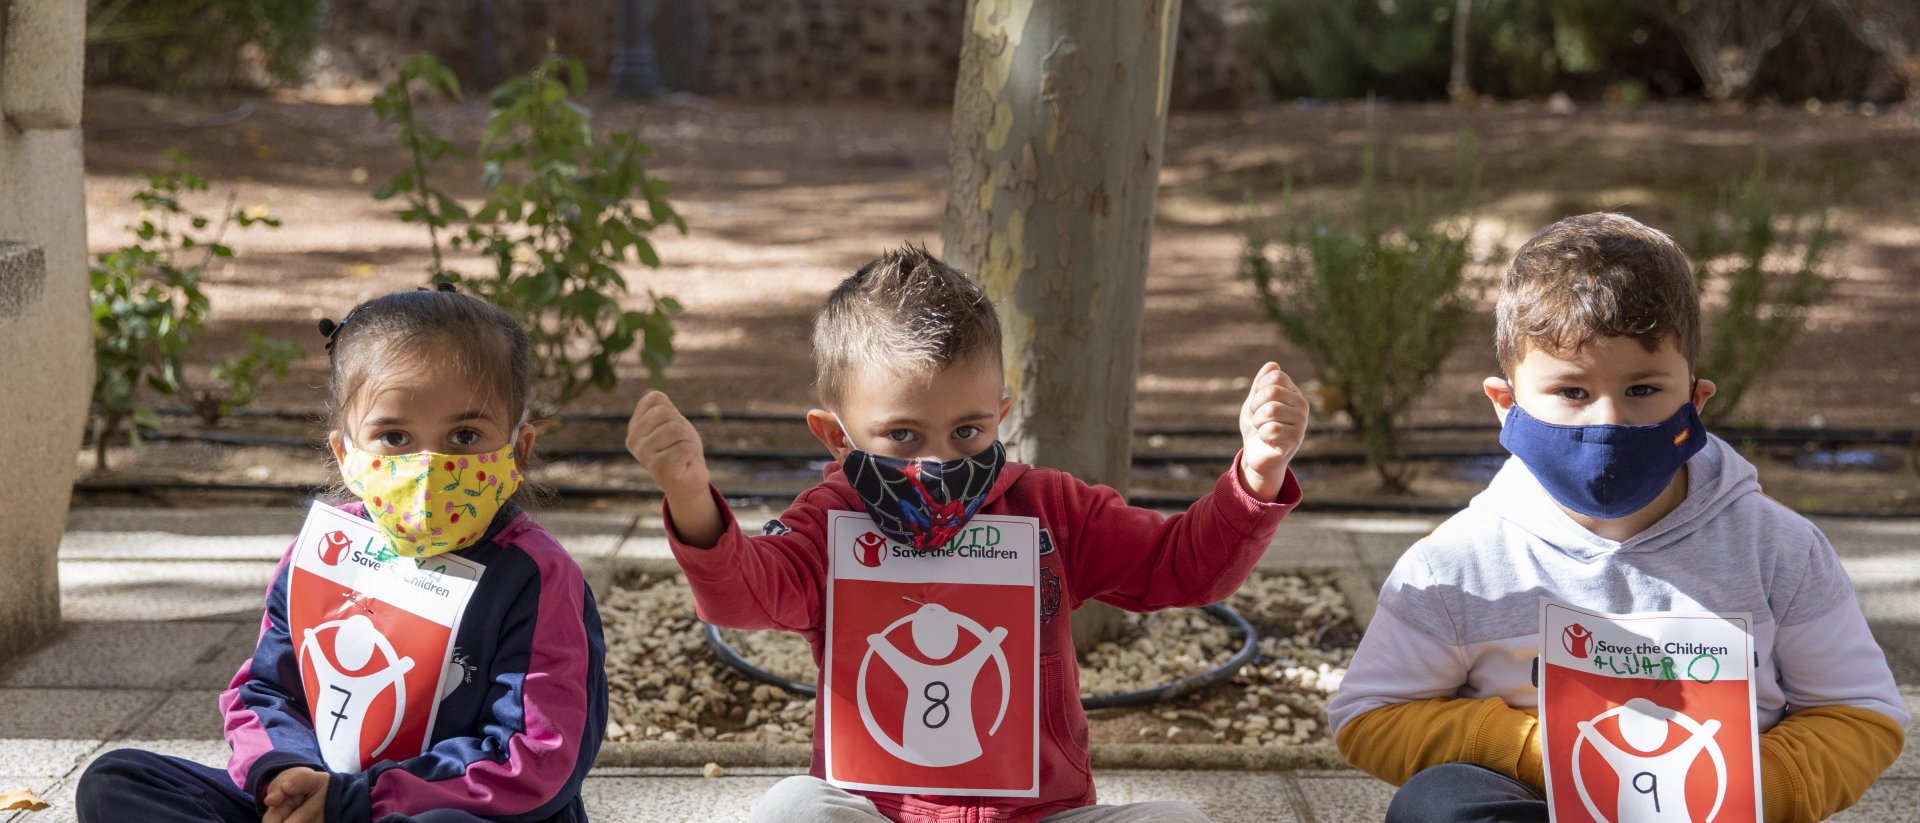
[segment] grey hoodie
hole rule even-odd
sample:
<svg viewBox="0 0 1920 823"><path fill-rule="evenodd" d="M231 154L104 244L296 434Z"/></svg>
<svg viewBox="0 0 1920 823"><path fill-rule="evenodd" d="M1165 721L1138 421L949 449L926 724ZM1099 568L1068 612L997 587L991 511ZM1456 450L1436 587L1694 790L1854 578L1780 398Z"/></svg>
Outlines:
<svg viewBox="0 0 1920 823"><path fill-rule="evenodd" d="M1830 544L1812 523L1761 493L1754 467L1717 436L1688 463L1688 499L1654 525L1623 543L1599 537L1578 524L1559 508L1520 460L1511 458L1483 493L1400 558L1380 593L1379 608L1328 711L1333 732L1364 712L1392 703L1454 696L1477 699L1496 695L1515 708L1537 708L1538 693L1531 677L1540 642L1540 596L1552 596L1586 609L1619 614L1658 611L1750 612L1759 659L1755 688L1759 726L1764 731L1794 708L1847 705L1880 712L1903 726L1910 720L1885 660L1859 609L1852 585Z"/></svg>

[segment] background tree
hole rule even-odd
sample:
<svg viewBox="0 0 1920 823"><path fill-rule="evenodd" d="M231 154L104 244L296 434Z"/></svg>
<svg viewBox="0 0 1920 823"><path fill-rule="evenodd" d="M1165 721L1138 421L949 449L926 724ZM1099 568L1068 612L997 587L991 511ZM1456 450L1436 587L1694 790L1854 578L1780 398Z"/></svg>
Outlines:
<svg viewBox="0 0 1920 823"><path fill-rule="evenodd" d="M1679 36L1709 95L1715 101L1737 100L1746 96L1768 55L1798 28L1812 5L1812 0L1647 0L1649 10Z"/></svg>
<svg viewBox="0 0 1920 823"><path fill-rule="evenodd" d="M1903 81L1909 96L1920 94L1920 3L1913 0L1828 0L1857 37L1880 56L1890 71Z"/></svg>
<svg viewBox="0 0 1920 823"><path fill-rule="evenodd" d="M1018 459L1064 470L1091 482L1126 491L1131 465L1132 410L1147 265L1178 20L1178 0L1119 0L1109 3L1056 3L1037 0L971 0L968 9L950 139L949 190L943 228L944 258L963 270L975 272L997 305L1004 330L1006 375L1015 402L1002 436ZM1086 609L1074 618L1076 645L1111 636L1120 626L1117 610Z"/></svg>

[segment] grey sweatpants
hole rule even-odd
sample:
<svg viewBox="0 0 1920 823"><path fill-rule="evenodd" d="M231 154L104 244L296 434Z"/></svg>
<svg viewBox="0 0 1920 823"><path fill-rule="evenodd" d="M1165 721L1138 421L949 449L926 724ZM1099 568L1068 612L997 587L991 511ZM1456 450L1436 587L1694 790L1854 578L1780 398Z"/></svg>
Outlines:
<svg viewBox="0 0 1920 823"><path fill-rule="evenodd" d="M867 823L886 820L869 800L834 786L819 778L803 775L783 779L756 803L749 819L753 823ZM1062 812L1045 818L1045 823L1209 823L1209 818L1193 806L1182 802L1157 801L1123 805L1095 805Z"/></svg>

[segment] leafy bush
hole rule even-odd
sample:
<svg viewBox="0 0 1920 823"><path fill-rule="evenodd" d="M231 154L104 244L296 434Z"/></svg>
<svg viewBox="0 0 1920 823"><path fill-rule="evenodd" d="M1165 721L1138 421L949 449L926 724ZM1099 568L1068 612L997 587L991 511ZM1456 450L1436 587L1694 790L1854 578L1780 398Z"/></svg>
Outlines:
<svg viewBox="0 0 1920 823"><path fill-rule="evenodd" d="M259 67L278 82L292 84L301 81L307 62L320 40L326 5L325 0L87 0L87 68L90 79L174 90L214 85L230 86L240 82L249 51L256 50Z"/></svg>
<svg viewBox="0 0 1920 823"><path fill-rule="evenodd" d="M147 185L131 198L144 208L134 244L100 255L90 269L96 369L92 400L96 467L106 469L106 448L127 422L129 441L138 446L140 426L153 427L158 416L146 399L150 395L187 397L210 425L233 408L250 403L263 370L284 377L288 363L302 356L292 343L250 336L250 351L215 364L210 386L192 387L184 375L185 362L211 308L200 283L209 263L235 255L221 240L229 225L279 227L262 206L235 210L231 198L218 222L181 204L184 194L208 190L207 179L186 170L186 157L170 151L168 171L141 174Z"/></svg>
<svg viewBox="0 0 1920 823"><path fill-rule="evenodd" d="M1363 442L1367 461L1388 491L1406 491L1412 468L1403 460L1400 421L1456 345L1470 314L1472 293L1465 275L1472 221L1446 217L1467 203L1478 180L1475 140L1464 135L1457 146L1455 192L1441 204L1417 193L1392 201L1380 195L1374 145L1365 147L1360 195L1351 214L1334 214L1296 206L1289 187L1286 214L1277 233L1257 217L1249 221L1240 273L1251 281L1262 308L1286 338L1303 349L1342 410L1347 412Z"/></svg>
<svg viewBox="0 0 1920 823"><path fill-rule="evenodd" d="M1695 371L1715 381L1719 391L1703 412L1710 423L1730 422L1753 383L1776 365L1781 355L1804 328L1809 311L1829 297L1833 281L1828 265L1840 239L1824 207L1804 211L1782 204L1782 197L1768 186L1765 160L1761 157L1747 181L1724 189L1715 205L1684 232L1701 292L1723 287L1725 303L1711 317L1710 334Z"/></svg>
<svg viewBox="0 0 1920 823"><path fill-rule="evenodd" d="M1250 35L1258 71L1271 95L1280 98L1305 96L1332 99L1354 98L1370 94L1399 99L1431 97L1444 93L1450 46L1445 21L1450 19L1452 0L1354 0L1350 2L1325 2L1321 0L1267 0L1264 15Z"/></svg>
<svg viewBox="0 0 1920 823"><path fill-rule="evenodd" d="M463 151L418 122L408 96L411 81L457 97L453 74L423 54L406 63L400 79L374 103L380 116L398 124L414 162L374 195L405 198L401 219L426 226L434 249L433 277L460 285L508 310L530 331L539 378L553 385L556 404L563 405L590 387L610 390L616 383L615 361L636 346L643 365L656 380L673 356L671 315L681 310L676 299L647 292L644 309L625 309L618 300L631 288L617 267L631 258L654 268L661 262L647 235L668 224L685 233L685 223L667 201L667 183L647 175L643 162L652 149L630 132L617 132L603 141L593 135L591 112L571 99L585 91L585 72L577 62L551 54L531 73L510 79L489 95L491 113L478 150L486 199L472 212L431 184L427 173L434 161ZM449 247L477 251L491 262L491 274L471 277L446 268L440 247L440 230L450 230Z"/></svg>
<svg viewBox="0 0 1920 823"><path fill-rule="evenodd" d="M1456 0L1357 0L1351 3L1322 0L1266 0L1262 17L1250 34L1256 67L1273 97L1354 98L1372 94L1395 99L1433 99L1445 97L1453 46L1449 31L1459 10ZM1576 85L1600 87L1606 79L1640 82L1657 72L1666 41L1651 36L1660 30L1643 6L1613 0L1472 0L1468 6L1469 85L1480 93L1511 97L1541 96Z"/></svg>

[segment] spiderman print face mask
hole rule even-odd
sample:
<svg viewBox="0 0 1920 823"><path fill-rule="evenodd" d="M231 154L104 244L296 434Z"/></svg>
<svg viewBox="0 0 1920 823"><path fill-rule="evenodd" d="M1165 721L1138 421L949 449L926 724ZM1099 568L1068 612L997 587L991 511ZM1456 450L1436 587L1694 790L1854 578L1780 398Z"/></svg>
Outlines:
<svg viewBox="0 0 1920 823"><path fill-rule="evenodd" d="M922 552L942 545L953 539L983 504L1007 458L1003 444L996 440L989 448L973 456L949 462L883 457L855 448L841 462L847 478L883 536Z"/></svg>

